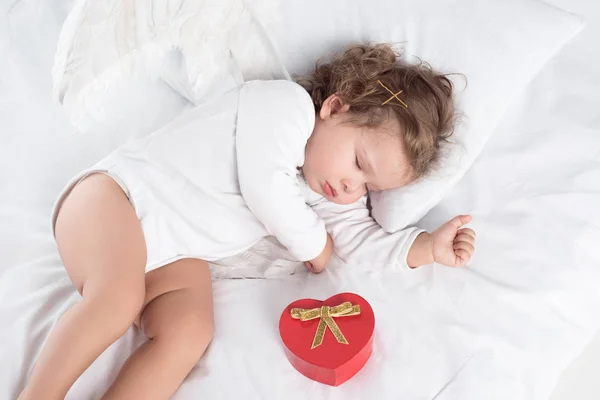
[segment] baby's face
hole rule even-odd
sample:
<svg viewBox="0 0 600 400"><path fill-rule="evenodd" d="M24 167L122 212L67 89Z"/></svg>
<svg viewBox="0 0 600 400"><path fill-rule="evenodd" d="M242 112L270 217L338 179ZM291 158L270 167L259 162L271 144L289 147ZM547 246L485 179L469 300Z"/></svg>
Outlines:
<svg viewBox="0 0 600 400"><path fill-rule="evenodd" d="M405 155L402 141L393 133L400 129L398 122L393 119L388 120L380 127L373 129L358 127L346 121L348 117L347 111L333 95L327 100L317 116L314 130L308 141L305 151L305 162L302 169L305 178L312 190L323 195L327 200L340 204L350 204L358 200L369 191L385 190L400 187L410 182L411 171Z"/></svg>

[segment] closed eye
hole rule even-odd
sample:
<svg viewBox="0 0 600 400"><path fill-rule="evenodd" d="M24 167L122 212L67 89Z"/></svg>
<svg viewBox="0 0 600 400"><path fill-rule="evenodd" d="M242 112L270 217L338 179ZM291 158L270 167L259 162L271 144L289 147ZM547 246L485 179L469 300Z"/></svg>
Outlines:
<svg viewBox="0 0 600 400"><path fill-rule="evenodd" d="M355 160L356 166L359 170L362 170L358 156L356 156L356 162Z"/></svg>

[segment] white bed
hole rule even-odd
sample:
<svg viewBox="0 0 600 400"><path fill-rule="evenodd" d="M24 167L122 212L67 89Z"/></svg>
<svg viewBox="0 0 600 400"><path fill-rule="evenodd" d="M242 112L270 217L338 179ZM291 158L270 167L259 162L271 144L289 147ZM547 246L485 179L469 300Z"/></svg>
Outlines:
<svg viewBox="0 0 600 400"><path fill-rule="evenodd" d="M600 172L600 72L596 38L600 36L600 5L586 0L552 0L557 5L587 17L588 28L551 61L515 103L473 167L445 199L421 223L429 229L453 214L468 210L474 217L473 227L479 232L477 252L468 269L424 268L409 274L400 272L366 273L351 266L332 268L318 277L301 272L276 279L218 280L215 285L216 336L208 352L182 386L174 399L362 399L366 398L459 400L580 399L600 398L600 390L590 371L600 367L600 352L597 345L565 377L551 394L563 371L583 351L600 327ZM53 201L67 178L89 163L86 157L103 154L111 142L101 138L76 136L59 107L50 101L51 84L50 75L56 42L69 2L58 1L36 4L17 1L0 5L0 317L0 400L16 398L53 323L78 298L62 267L49 231L49 214ZM337 389L309 381L294 370L285 358L277 330L278 316L288 303L302 297L325 298L342 291L355 291L370 301L377 317L373 357L357 376ZM97 399L128 355L143 338L134 328L102 355L74 386L67 399ZM53 139L57 136L70 138L57 149ZM242 303L248 313L238 313ZM55 159L58 152L69 155Z"/></svg>

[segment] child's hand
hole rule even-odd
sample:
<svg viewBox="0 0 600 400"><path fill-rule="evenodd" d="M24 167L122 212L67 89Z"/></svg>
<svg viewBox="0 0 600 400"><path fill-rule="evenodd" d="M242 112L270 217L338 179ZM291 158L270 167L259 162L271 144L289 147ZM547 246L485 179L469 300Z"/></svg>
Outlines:
<svg viewBox="0 0 600 400"><path fill-rule="evenodd" d="M431 234L433 258L436 263L454 267L461 267L467 264L474 252L475 233L472 229L464 228L461 229L462 226L469 223L473 218L469 215L460 215L447 222Z"/></svg>
<svg viewBox="0 0 600 400"><path fill-rule="evenodd" d="M327 240L326 245L324 249L318 257L312 260L305 262L305 266L313 273L319 273L323 271L327 265L331 257L333 250L333 242L331 236L327 233Z"/></svg>

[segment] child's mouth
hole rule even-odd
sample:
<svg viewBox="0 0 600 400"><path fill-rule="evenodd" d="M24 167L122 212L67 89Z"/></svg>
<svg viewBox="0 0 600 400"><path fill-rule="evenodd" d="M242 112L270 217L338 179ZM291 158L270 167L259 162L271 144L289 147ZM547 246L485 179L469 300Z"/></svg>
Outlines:
<svg viewBox="0 0 600 400"><path fill-rule="evenodd" d="M337 197L337 193L336 190L331 187L328 182L325 182L323 186L323 189L325 193L328 197Z"/></svg>

